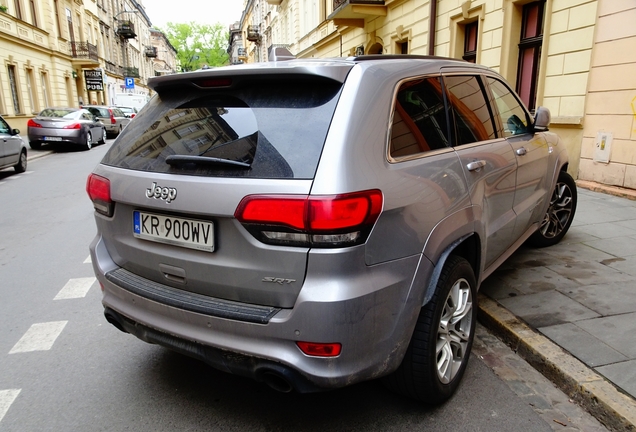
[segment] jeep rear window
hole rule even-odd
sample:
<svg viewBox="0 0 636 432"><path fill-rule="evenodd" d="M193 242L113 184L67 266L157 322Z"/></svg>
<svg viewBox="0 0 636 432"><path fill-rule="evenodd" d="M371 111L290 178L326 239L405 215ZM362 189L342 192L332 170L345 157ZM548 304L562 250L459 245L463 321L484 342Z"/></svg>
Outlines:
<svg viewBox="0 0 636 432"><path fill-rule="evenodd" d="M229 177L310 179L314 177L318 162L335 108L342 84L334 81L320 78L261 81L253 79L238 81L231 89L195 89L188 86L166 89L150 101L147 105L124 130L101 162L107 165L136 170L187 175Z"/></svg>

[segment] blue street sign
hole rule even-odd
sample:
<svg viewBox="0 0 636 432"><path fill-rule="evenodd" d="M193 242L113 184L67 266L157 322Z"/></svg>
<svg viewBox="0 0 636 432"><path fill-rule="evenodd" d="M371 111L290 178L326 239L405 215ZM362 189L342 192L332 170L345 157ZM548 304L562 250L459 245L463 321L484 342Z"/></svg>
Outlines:
<svg viewBox="0 0 636 432"><path fill-rule="evenodd" d="M125 88L128 89L134 89L134 78L126 77L125 80Z"/></svg>

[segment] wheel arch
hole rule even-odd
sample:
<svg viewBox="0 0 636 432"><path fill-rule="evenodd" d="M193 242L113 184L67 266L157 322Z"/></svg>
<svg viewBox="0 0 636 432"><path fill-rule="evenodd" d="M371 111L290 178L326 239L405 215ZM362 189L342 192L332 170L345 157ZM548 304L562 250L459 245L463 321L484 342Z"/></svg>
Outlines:
<svg viewBox="0 0 636 432"><path fill-rule="evenodd" d="M451 255L459 256L465 259L470 265L477 281L480 281L481 267L481 242L477 233L473 232L464 235L453 241L445 247L434 264L434 268L425 290L421 305L424 306L430 301L434 294L444 266Z"/></svg>

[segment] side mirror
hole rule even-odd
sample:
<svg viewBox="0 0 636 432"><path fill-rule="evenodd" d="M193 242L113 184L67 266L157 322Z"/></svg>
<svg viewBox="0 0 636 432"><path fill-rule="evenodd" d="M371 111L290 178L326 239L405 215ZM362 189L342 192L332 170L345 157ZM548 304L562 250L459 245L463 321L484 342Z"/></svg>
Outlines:
<svg viewBox="0 0 636 432"><path fill-rule="evenodd" d="M551 115L549 109L544 107L538 107L535 112L535 121L533 127L535 132L543 132L548 130L551 119Z"/></svg>
<svg viewBox="0 0 636 432"><path fill-rule="evenodd" d="M11 132L12 135L18 135L20 134L20 130L18 129L12 129Z"/></svg>

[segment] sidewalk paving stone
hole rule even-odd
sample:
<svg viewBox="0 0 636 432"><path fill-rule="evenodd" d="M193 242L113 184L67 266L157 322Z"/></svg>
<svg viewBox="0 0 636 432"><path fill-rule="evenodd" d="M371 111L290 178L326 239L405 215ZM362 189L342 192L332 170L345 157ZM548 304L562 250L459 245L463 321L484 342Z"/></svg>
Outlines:
<svg viewBox="0 0 636 432"><path fill-rule="evenodd" d="M497 309L491 305L480 306L480 318L500 334L506 334L524 357L542 372L563 383L571 397L587 405L587 409L607 424L615 425L610 429L636 431L636 200L629 199L579 187L577 211L571 228L560 244L538 250L523 246L481 285L481 295L486 295L515 317L497 318ZM541 337L545 337L565 351L561 352L542 341ZM582 370L576 360L589 369L587 373ZM540 351L547 346L547 356Z"/></svg>
<svg viewBox="0 0 636 432"><path fill-rule="evenodd" d="M589 366L596 367L628 360L628 357L615 350L573 323L567 323L548 327L539 328L539 331Z"/></svg>

